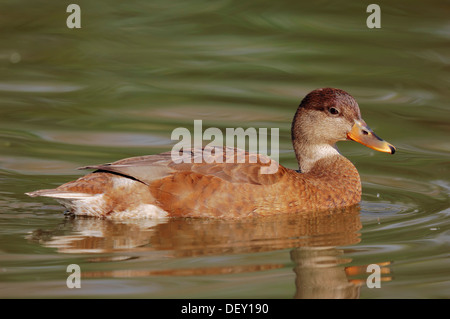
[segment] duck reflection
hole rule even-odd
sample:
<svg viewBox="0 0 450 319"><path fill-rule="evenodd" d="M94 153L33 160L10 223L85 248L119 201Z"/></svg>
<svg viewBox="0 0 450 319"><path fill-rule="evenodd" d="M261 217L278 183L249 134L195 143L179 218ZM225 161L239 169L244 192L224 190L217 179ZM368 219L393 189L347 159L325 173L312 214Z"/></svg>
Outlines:
<svg viewBox="0 0 450 319"><path fill-rule="evenodd" d="M337 247L357 244L360 240L359 231L362 227L359 216L360 212L359 206L354 206L349 208L318 213L277 215L240 220L178 219L117 221L75 217L67 217L55 230L47 231L37 230L28 236L30 240L39 242L42 246L55 248L62 253L74 253L93 254L88 259L92 262L117 261L135 258L176 258L254 253L278 250L291 249L290 256L294 264L295 282L295 298L357 298L361 287L366 280L354 279L359 275L367 275L365 266L346 266L352 259L342 257L347 251ZM225 274L262 271L286 267L286 264L271 264L229 265L206 267L143 270L135 269L83 272L83 277L128 277L151 276L181 276ZM139 254L139 252L151 252L151 254Z"/></svg>

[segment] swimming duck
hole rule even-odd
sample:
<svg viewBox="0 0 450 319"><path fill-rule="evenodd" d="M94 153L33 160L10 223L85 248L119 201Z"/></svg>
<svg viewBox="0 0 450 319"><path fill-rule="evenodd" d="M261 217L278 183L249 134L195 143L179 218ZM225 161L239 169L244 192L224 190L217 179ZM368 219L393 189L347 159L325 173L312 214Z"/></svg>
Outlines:
<svg viewBox="0 0 450 319"><path fill-rule="evenodd" d="M53 189L38 190L26 194L32 197L41 196L54 198L74 214L111 218L205 217L210 218L236 218L308 211L318 211L353 206L361 201L361 183L358 171L350 161L340 154L336 146L337 141L353 140L378 151L394 154L395 147L377 136L366 124L362 118L358 104L352 96L343 90L331 88L316 89L306 95L299 106L293 119L291 131L294 150L300 170L289 169L277 164L277 170L271 173L265 173L261 170L274 162L263 155L236 152L230 155L225 148L215 148L204 153L193 150L182 150L182 157L191 161L173 161L171 152L154 155L134 157L107 164L82 167L96 171ZM236 162L238 154L245 155L245 163ZM203 158L200 163L194 158L200 154ZM235 161L230 161L229 155L234 157Z"/></svg>

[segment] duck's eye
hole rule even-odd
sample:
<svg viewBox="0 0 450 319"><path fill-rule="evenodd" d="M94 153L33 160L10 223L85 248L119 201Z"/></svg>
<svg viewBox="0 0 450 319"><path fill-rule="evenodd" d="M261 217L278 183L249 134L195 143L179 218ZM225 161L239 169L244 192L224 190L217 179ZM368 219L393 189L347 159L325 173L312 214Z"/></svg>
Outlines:
<svg viewBox="0 0 450 319"><path fill-rule="evenodd" d="M339 113L338 109L337 109L333 107L330 107L332 108L328 108L330 109L328 110L330 114L335 115L339 114Z"/></svg>

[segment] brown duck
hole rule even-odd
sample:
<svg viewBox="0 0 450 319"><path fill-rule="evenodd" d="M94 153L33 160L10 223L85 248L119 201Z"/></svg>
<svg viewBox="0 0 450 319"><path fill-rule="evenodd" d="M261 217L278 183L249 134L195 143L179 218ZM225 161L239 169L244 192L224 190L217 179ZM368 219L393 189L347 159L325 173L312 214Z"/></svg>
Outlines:
<svg viewBox="0 0 450 319"><path fill-rule="evenodd" d="M338 141L353 140L381 152L394 153L395 147L380 138L366 125L361 117L359 106L352 96L340 89L326 88L312 91L302 101L292 121L292 140L300 171L289 169L277 164L276 173L263 174L261 169L275 163L264 156L239 152L230 155L225 148L215 148L203 154L201 164L193 160L199 153L194 150L184 150L182 155L190 159L189 163L173 161L170 152L154 155L127 158L110 164L82 167L96 170L76 180L62 185L54 189L39 190L26 194L33 197L42 196L54 198L74 214L111 218L136 218L187 217L230 218L323 210L346 207L359 203L361 199L361 184L358 172L352 163L338 152L336 145ZM237 158L237 154L245 154L245 163L230 162L230 156ZM249 161L256 156L257 161ZM223 160L217 161L220 156Z"/></svg>

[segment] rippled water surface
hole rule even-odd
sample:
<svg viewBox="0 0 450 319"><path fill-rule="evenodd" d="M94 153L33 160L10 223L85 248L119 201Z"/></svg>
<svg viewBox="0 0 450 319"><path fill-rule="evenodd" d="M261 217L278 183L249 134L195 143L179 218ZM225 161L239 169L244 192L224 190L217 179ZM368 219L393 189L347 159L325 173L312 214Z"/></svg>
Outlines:
<svg viewBox="0 0 450 319"><path fill-rule="evenodd" d="M268 298L448 298L450 294L449 166L450 8L448 1L380 1L382 29L368 29L366 23L368 2L318 1L304 3L297 1L80 1L82 29L66 28L66 3L21 0L0 3L0 297ZM398 147L395 156L379 153L355 143L340 143L340 151L356 164L363 182L363 199L360 206L344 211L230 221L180 219L119 222L63 216L63 208L52 200L26 197L25 192L42 188L51 188L84 174L77 167L114 161L125 157L169 151L174 143L169 136L176 127L192 128L194 119L202 119L204 127L280 128L280 162L287 167L297 168L290 140L290 123L300 99L312 89L329 86L344 89L357 98L365 121L382 137ZM81 289L69 289L66 285L68 264L78 264L82 271ZM367 287L367 265L378 264L381 270L381 288Z"/></svg>

